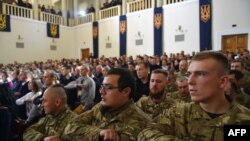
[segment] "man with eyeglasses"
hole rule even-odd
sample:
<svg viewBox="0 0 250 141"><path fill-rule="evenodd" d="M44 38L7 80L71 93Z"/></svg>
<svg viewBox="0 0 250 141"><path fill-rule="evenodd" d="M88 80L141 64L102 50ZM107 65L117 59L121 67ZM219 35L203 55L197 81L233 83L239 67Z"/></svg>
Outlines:
<svg viewBox="0 0 250 141"><path fill-rule="evenodd" d="M90 110L82 114L76 119L66 127L65 137L66 136L68 140L73 140L78 141L82 140L91 141L96 140L121 141L136 140L138 134L146 125L151 119L142 111L137 107L135 105L132 99L135 89L135 80L131 73L127 69L115 68L110 70L104 78L103 83L100 89L101 98L102 98L101 102L94 107Z"/></svg>

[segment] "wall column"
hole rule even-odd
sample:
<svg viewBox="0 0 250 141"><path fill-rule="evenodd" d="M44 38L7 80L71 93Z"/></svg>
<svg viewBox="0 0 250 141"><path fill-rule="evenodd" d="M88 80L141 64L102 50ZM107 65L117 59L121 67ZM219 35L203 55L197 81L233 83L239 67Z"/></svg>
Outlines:
<svg viewBox="0 0 250 141"><path fill-rule="evenodd" d="M127 1L126 0L122 0L122 8L121 6L122 10L122 15L125 15L126 13L126 12L127 8L126 10L127 4L126 6Z"/></svg>
<svg viewBox="0 0 250 141"><path fill-rule="evenodd" d="M74 17L75 19L78 15L78 11L79 13L78 8L78 0L74 0L73 2L74 10Z"/></svg>
<svg viewBox="0 0 250 141"><path fill-rule="evenodd" d="M32 0L32 7L34 11L34 15L33 16L34 19L39 20L38 16L39 18L39 11L38 4L38 0Z"/></svg>
<svg viewBox="0 0 250 141"><path fill-rule="evenodd" d="M62 15L64 20L63 24L66 25L67 25L67 19L68 21L67 16L67 5L66 0L62 0L61 4L62 4L61 8L62 6Z"/></svg>
<svg viewBox="0 0 250 141"><path fill-rule="evenodd" d="M157 0L156 3L156 7L161 7L162 5L162 1L161 0Z"/></svg>
<svg viewBox="0 0 250 141"><path fill-rule="evenodd" d="M98 20L99 18L99 13L101 6L100 7L101 3L101 2L102 1L98 0L94 2L95 14L95 20L94 21Z"/></svg>

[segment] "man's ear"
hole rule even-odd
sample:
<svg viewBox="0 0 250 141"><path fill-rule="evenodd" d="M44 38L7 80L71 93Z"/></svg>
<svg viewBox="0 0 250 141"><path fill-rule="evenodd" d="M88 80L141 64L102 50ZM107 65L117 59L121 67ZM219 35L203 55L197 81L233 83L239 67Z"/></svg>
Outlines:
<svg viewBox="0 0 250 141"><path fill-rule="evenodd" d="M59 106L61 103L61 99L57 98L56 97L55 102L56 106Z"/></svg>
<svg viewBox="0 0 250 141"><path fill-rule="evenodd" d="M123 95L128 96L131 94L131 88L129 87L127 87L122 90Z"/></svg>
<svg viewBox="0 0 250 141"><path fill-rule="evenodd" d="M229 80L227 75L223 75L225 76L221 76L220 85L221 88L225 88L227 86L228 80Z"/></svg>

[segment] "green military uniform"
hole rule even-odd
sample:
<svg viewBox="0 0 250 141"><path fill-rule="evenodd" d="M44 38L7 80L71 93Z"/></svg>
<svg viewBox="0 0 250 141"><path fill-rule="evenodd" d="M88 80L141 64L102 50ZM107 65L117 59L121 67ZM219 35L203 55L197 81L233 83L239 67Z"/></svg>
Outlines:
<svg viewBox="0 0 250 141"><path fill-rule="evenodd" d="M118 134L121 141L130 141L136 140L137 136L142 129L145 128L147 123L150 122L150 118L142 111L137 107L135 105L133 101L131 100L120 108L116 110L104 112L101 112L102 106L98 104L90 110L80 115L80 116L67 126L66 131L66 136L67 140L74 141L98 141L100 137L99 136L101 130L106 129L114 129Z"/></svg>
<svg viewBox="0 0 250 141"><path fill-rule="evenodd" d="M241 92L242 93L237 94L235 98L236 101L240 104L248 108L249 110L250 108L250 96L245 93Z"/></svg>
<svg viewBox="0 0 250 141"><path fill-rule="evenodd" d="M177 78L181 76L187 76L187 72L179 72L181 71L177 72L174 73L176 79Z"/></svg>
<svg viewBox="0 0 250 141"><path fill-rule="evenodd" d="M250 72L246 71L243 71L244 77L243 78L243 82L241 86L248 95L250 95Z"/></svg>
<svg viewBox="0 0 250 141"><path fill-rule="evenodd" d="M177 92L169 93L171 94L167 95L178 102L189 102L193 101L191 100L191 96L190 95L184 96L180 96L182 95L178 92L180 91L175 91Z"/></svg>
<svg viewBox="0 0 250 141"><path fill-rule="evenodd" d="M62 138L64 131L64 130L66 126L72 119L76 118L77 115L67 108L67 109L58 115L56 116L48 115L45 117L39 120L39 122L31 126L24 132L23 139L25 141L39 141L43 140L44 137L50 136L57 135L61 138Z"/></svg>
<svg viewBox="0 0 250 141"><path fill-rule="evenodd" d="M176 84L175 80L174 80L170 82L169 83L165 90L167 91L165 92L174 92L178 90L178 86Z"/></svg>
<svg viewBox="0 0 250 141"><path fill-rule="evenodd" d="M179 140L177 139L192 141L190 140L209 141L222 141L224 136L223 135L223 129L224 125L237 124L241 125L250 124L250 110L236 103L233 104L230 111L222 115L217 115L217 117L212 118L202 109L198 103L190 102L192 103L185 103L179 104L175 107L169 110L165 110L159 119L158 124L151 125L156 127L155 128L151 127L144 129L138 136L138 141L153 140L151 141Z"/></svg>
<svg viewBox="0 0 250 141"><path fill-rule="evenodd" d="M176 104L175 100L174 100L169 97L165 96L165 97L160 103L156 103L152 101L153 100L149 97L151 96L143 96L143 97L139 99L140 100L136 102L136 106L137 106L141 109L153 119L157 117L160 113L161 114L164 109L168 109L172 107Z"/></svg>

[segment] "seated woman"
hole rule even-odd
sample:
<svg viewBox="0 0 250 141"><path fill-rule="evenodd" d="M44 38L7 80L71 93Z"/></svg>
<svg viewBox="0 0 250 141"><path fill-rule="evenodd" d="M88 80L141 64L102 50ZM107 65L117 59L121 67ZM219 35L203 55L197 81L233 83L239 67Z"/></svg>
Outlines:
<svg viewBox="0 0 250 141"><path fill-rule="evenodd" d="M26 123L28 123L32 121L35 117L39 116L39 112L40 113L38 106L37 108L37 105L33 104L33 101L36 97L41 95L42 93L42 85L41 80L37 78L33 78L29 83L28 88L32 91L28 93L22 97L16 100L16 104L19 105L27 104L26 105L26 110L27 114L26 112L28 119L27 117Z"/></svg>
<svg viewBox="0 0 250 141"><path fill-rule="evenodd" d="M10 136L12 123L14 118L15 118L17 114L16 115L15 109L14 96L13 98L6 84L0 84L0 128L0 137L1 141L6 141L11 140Z"/></svg>

